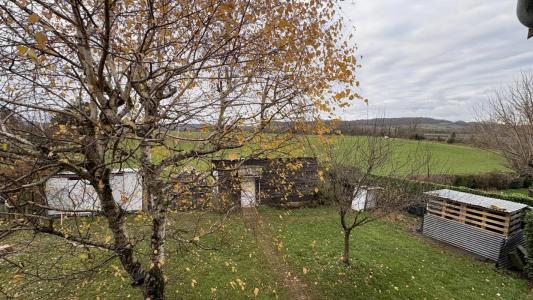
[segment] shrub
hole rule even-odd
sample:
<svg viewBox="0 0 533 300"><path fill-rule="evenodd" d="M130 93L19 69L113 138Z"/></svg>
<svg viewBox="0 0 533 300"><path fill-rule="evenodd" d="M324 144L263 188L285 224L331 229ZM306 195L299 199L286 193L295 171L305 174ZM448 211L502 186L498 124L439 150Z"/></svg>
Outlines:
<svg viewBox="0 0 533 300"><path fill-rule="evenodd" d="M526 178L522 177L516 177L518 178L514 178L510 183L508 187L508 189L518 189L527 187L529 187L525 185L526 183Z"/></svg>
<svg viewBox="0 0 533 300"><path fill-rule="evenodd" d="M452 144L456 142L456 134L457 133L453 132L452 133L448 139L447 138L447 143L450 144Z"/></svg>
<svg viewBox="0 0 533 300"><path fill-rule="evenodd" d="M473 175L457 175L453 183L454 186L461 186L471 188L477 188L477 184L475 179Z"/></svg>
<svg viewBox="0 0 533 300"><path fill-rule="evenodd" d="M473 189L495 189L499 190L512 188L516 185L520 185L520 181L510 174L504 173L490 172L492 173L488 173L473 175L455 175L452 185L465 187Z"/></svg>
<svg viewBox="0 0 533 300"><path fill-rule="evenodd" d="M514 194L512 195L505 195L500 193L483 191L460 186L454 186L430 182L424 181L410 180L398 178L387 177L379 176L375 176L380 178L380 180L392 181L400 185L406 185L410 187L414 190L421 191L428 191L440 189L449 189L477 195L500 199L514 202L521 203L531 206L533 206L533 198L527 196Z"/></svg>
<svg viewBox="0 0 533 300"><path fill-rule="evenodd" d="M525 272L527 276L531 279L533 279L533 211L530 211L525 215L524 220L525 227L524 228L525 247L527 252Z"/></svg>

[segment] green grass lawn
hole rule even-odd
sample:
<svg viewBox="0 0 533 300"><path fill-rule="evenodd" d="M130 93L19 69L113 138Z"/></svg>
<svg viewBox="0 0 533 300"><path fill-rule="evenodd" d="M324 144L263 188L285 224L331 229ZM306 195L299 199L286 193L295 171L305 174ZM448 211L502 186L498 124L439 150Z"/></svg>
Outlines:
<svg viewBox="0 0 533 300"><path fill-rule="evenodd" d="M245 299L256 298L261 299L286 298L284 287L270 272L262 255L258 252L253 235L245 229L240 214L235 214L225 224L225 228L204 241L208 245L216 245L219 250L203 250L177 243L170 233L179 228L187 228L198 219L189 213L178 213L171 218L167 236L165 273L168 278L166 291L168 299ZM92 249L90 258L87 251L48 237L40 236L33 237L29 234L15 236L8 244L15 244L20 251L15 255L9 257L10 261L24 264L26 271L37 276L25 275L19 276L7 261L0 260L0 291L12 294L18 293L19 299L98 299L138 299L142 298L140 291L130 286L129 278L122 270L117 259L113 259L97 272L89 272L63 278L66 274L78 269L82 266L87 267L96 266L108 257L108 252ZM147 230L146 223L132 218L128 220L129 226L134 226L132 232L134 236L140 236L140 232ZM137 251L137 256L146 264L146 243L142 242ZM214 219L214 215L207 214L201 224L205 227ZM105 240L106 233L102 232L98 236ZM29 247L22 247L22 244L30 241ZM258 288L257 298L253 293ZM0 292L0 300L4 298ZM100 219L94 222L104 221Z"/></svg>
<svg viewBox="0 0 533 300"><path fill-rule="evenodd" d="M509 189L500 191L502 194L507 195L513 195L528 196L528 189L526 188L521 188L519 189Z"/></svg>
<svg viewBox="0 0 533 300"><path fill-rule="evenodd" d="M352 265L347 268L341 264L342 236L338 216L333 209L327 208L286 211L262 208L261 212L265 219L269 221L271 230L278 237L284 248L284 252L293 269L322 299L533 299L528 282L515 274L495 270L493 263L480 262L471 257L435 244L406 231L402 226L385 221L379 221L365 225L354 231L351 240L351 251Z"/></svg>
<svg viewBox="0 0 533 300"><path fill-rule="evenodd" d="M262 207L260 211L267 226L267 231L272 233L275 244L295 274L308 285L310 295L318 299L533 299L527 281L512 273L494 270L493 264L480 262L467 255L437 245L405 230L407 222L378 221L357 229L352 236L352 267L346 268L339 262L342 240L337 215L332 208L305 209L289 211ZM178 244L171 233L195 222L197 213L178 213L170 218L165 269L167 280L167 299L262 299L289 299L281 274L273 274L251 233L245 229L240 213L233 215L227 222L223 230L205 240L206 244L219 246L217 251L203 250ZM81 266L87 267L96 266L108 257L106 252L93 249L89 251L45 237L25 233L12 238L11 242L20 248L16 255L10 256L10 262L0 260L0 291L12 294L18 292L19 299L98 299L140 299L140 292L130 286L130 282L115 258L109 257L110 262L98 271L73 275L67 275ZM132 216L128 222L134 236L140 237L149 224ZM24 265L26 271L35 275L16 275L12 262ZM146 264L146 244L142 241L137 250L138 257ZM215 214L207 214L203 217L206 228L214 219ZM105 239L108 232L95 230L95 238ZM97 219L90 222L92 226L103 220ZM22 243L31 242L29 247L21 247Z"/></svg>

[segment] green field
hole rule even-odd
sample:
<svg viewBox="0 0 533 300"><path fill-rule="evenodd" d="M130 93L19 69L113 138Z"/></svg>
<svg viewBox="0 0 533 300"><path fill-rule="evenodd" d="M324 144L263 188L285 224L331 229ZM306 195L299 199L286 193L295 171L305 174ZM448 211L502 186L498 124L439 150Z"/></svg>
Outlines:
<svg viewBox="0 0 533 300"><path fill-rule="evenodd" d="M384 168L398 168L399 173L408 173L416 162L422 160L425 153L430 153L431 158L429 174L477 174L491 172L510 172L505 166L505 161L499 154L482 149L460 144L451 144L435 142L398 139L382 140L389 143L393 153L390 159L390 163ZM274 151L265 151L270 156L316 156L320 159L324 159L324 151L322 139L316 136L296 136L289 142L282 143L282 146ZM266 135L259 138L254 142L241 149L224 151L212 157L229 157L233 154L236 156L245 157L251 153L267 149L277 141L272 135ZM354 143L363 141L366 137L346 136L334 136L335 142L345 147L349 147ZM209 158L202 160L190 160L188 164L201 169L207 168ZM168 155L168 150L160 148L155 150L154 157L159 159ZM195 145L189 142L180 143L179 148L190 151ZM198 136L203 133L193 132L181 133L190 136ZM354 164L350 161L350 157L346 157L346 164ZM419 171L427 175L427 169ZM387 175L387 170L381 172Z"/></svg>
<svg viewBox="0 0 533 300"><path fill-rule="evenodd" d="M307 286L310 295L315 299L533 299L528 282L515 274L496 270L492 264L476 261L473 257L445 248L408 231L406 224L413 224L412 218L404 217L394 223L387 221L376 221L358 229L353 233L351 246L352 266L346 269L339 260L341 251L342 238L336 212L331 208L304 209L291 211L261 207L260 211L267 231L272 235L279 252L291 269ZM289 299L287 287L283 283L282 275L272 271L251 232L245 229L240 213L235 214L228 220L224 229L204 241L208 245L217 245L217 250L204 250L179 244L171 237L175 229L189 227L196 219L197 214L178 213L170 219L165 270L167 278L167 299ZM20 247L22 242L33 240L29 248L22 248L9 258L10 262L0 260L0 291L11 294L17 291L20 299L84 299L140 299L139 291L131 287L128 278L114 258L99 271L83 273L61 278L82 266L95 266L109 254L93 249L88 250L42 236L33 237L28 233L13 237L11 242ZM19 275L11 263L23 264L26 272L56 277L51 281L31 275ZM147 229L145 221L132 217L127 222L136 228L134 236ZM205 227L215 219L216 215L208 214L203 216ZM144 261L146 248L142 243L137 255ZM102 219L91 220L97 225ZM106 233L99 234L103 240Z"/></svg>
<svg viewBox="0 0 533 300"><path fill-rule="evenodd" d="M420 153L430 153L431 161L429 165L431 174L476 174L496 171L499 172L510 172L505 166L505 160L496 153L481 149L459 144L450 144L435 142L398 139L391 139L386 142L391 143L391 147L393 154L390 160L392 164L400 165L405 163L410 164L414 162L413 157L424 156ZM316 154L319 158L323 156L319 140L315 137L311 136L306 138L308 142L304 143L313 147L308 146L306 150L308 154ZM340 136L337 142L347 147L356 143L356 139L363 139L366 137ZM349 164L351 159L347 156L346 160ZM402 168L406 170L410 167L407 166ZM314 148L314 151L310 151L309 148Z"/></svg>

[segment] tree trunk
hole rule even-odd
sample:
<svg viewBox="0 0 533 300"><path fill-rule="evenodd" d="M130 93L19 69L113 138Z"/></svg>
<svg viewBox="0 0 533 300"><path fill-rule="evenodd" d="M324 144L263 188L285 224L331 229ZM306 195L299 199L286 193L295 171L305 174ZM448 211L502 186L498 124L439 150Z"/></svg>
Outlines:
<svg viewBox="0 0 533 300"><path fill-rule="evenodd" d="M124 268L131 278L133 282L132 285L137 286L142 284L144 280L144 271L139 263L134 256L133 246L130 242L124 223L124 215L120 207L118 206L113 197L108 174L106 174L98 184L98 193L102 204L102 208L114 238L114 245L115 251Z"/></svg>
<svg viewBox="0 0 533 300"><path fill-rule="evenodd" d="M151 148L143 143L141 160L143 169L143 180L145 181L146 197L149 202L148 208L152 216L152 225L150 245L151 249L150 258L150 268L148 271L144 286L144 295L145 299L156 300L160 300L165 299L165 282L162 268L164 264L165 255L164 248L166 229L166 211L167 205L165 196L162 190L163 183L161 180L161 175L151 161Z"/></svg>
<svg viewBox="0 0 533 300"><path fill-rule="evenodd" d="M144 298L152 300L161 300L165 299L165 283L164 279L163 272L160 266L154 265L148 272L146 279L145 285Z"/></svg>
<svg viewBox="0 0 533 300"><path fill-rule="evenodd" d="M163 201L162 195L153 196L152 194L154 212L153 210L151 245L151 267L148 272L145 284L145 299L156 300L160 300L164 299L165 286L165 282L162 269L165 257L164 248L166 225L166 210Z"/></svg>
<svg viewBox="0 0 533 300"><path fill-rule="evenodd" d="M533 184L529 186L528 191L528 195L529 197L533 197Z"/></svg>
<svg viewBox="0 0 533 300"><path fill-rule="evenodd" d="M342 261L346 267L350 265L349 252L350 235L351 231L349 230L345 230L344 233L344 249L342 259Z"/></svg>
<svg viewBox="0 0 533 300"><path fill-rule="evenodd" d="M166 227L166 212L167 204L163 189L164 184L161 177L162 168L154 163L152 156L153 145L146 140L140 142L141 153L140 162L146 196L148 212L151 212L152 218L150 265L144 285L144 295L145 299L156 300L161 300L165 299L165 281L162 268L164 264L165 255L164 250ZM158 127L154 125L158 118L158 112L159 102L155 99L145 102L145 119L146 125L141 132L141 136L147 139L151 138L152 131L150 129Z"/></svg>

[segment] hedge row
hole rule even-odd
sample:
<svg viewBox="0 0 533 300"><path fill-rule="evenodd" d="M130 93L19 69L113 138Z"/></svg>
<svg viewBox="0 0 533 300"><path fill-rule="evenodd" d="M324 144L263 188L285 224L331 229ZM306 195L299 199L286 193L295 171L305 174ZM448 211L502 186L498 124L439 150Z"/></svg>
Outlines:
<svg viewBox="0 0 533 300"><path fill-rule="evenodd" d="M447 185L460 186L469 188L482 190L493 189L502 190L507 189L528 188L532 183L532 178L526 177L525 176L519 177L512 173L496 172L487 172L489 173L471 174L433 174L428 177L424 176L408 178L414 180L419 180L433 182Z"/></svg>
<svg viewBox="0 0 533 300"><path fill-rule="evenodd" d="M527 252L526 261L525 274L531 279L533 279L533 262L532 258L533 250L533 212L528 212L524 219L525 226L524 227L525 247Z"/></svg>
<svg viewBox="0 0 533 300"><path fill-rule="evenodd" d="M393 178L387 177L378 177L378 180L396 181L399 184L404 185L406 184L411 186L413 190L421 191L424 192L433 190L444 189L448 189L477 195L505 200L514 202L521 203L531 206L533 206L533 198L527 196L515 195L506 195L499 193L482 191L465 187L442 184L423 181L404 179Z"/></svg>

